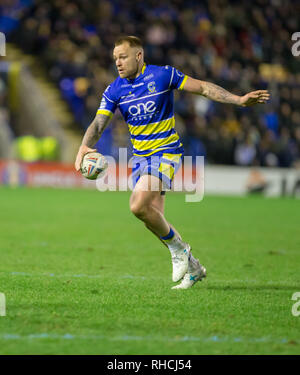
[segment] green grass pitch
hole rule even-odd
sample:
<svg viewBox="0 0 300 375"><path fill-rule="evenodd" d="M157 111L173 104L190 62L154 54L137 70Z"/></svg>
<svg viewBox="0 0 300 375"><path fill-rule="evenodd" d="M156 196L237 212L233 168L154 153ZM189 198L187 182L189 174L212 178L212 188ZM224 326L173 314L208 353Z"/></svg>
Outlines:
<svg viewBox="0 0 300 375"><path fill-rule="evenodd" d="M0 192L0 291L6 295L6 316L0 317L0 354L300 354L300 317L292 316L292 294L300 291L300 201L292 199L266 199L259 197L205 197L201 203L186 203L183 194L168 193L166 197L166 217L192 246L194 255L207 267L207 279L188 290L172 290L170 255L168 251L129 211L129 193L74 190L7 188L1 187Z"/></svg>

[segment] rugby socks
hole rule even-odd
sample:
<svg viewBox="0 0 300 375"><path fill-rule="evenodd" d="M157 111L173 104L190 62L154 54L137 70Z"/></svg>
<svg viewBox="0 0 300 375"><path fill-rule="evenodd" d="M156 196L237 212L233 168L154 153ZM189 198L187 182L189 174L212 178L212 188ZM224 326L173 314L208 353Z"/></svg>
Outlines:
<svg viewBox="0 0 300 375"><path fill-rule="evenodd" d="M171 252L176 251L174 252L180 251L184 251L186 247L186 244L175 235L175 234L171 227L169 233L167 236L164 236L160 237L166 244Z"/></svg>
<svg viewBox="0 0 300 375"><path fill-rule="evenodd" d="M160 237L167 245L171 253L177 253L186 250L186 248L187 244L183 242L180 238L175 235L175 234L171 227L168 236ZM193 256L190 251L189 256L189 267L193 268L197 268L198 264L197 259L193 257Z"/></svg>
<svg viewBox="0 0 300 375"><path fill-rule="evenodd" d="M161 239L165 241L169 240L173 238L175 234L173 230L172 229L171 227L170 230L167 236L164 236L160 237Z"/></svg>

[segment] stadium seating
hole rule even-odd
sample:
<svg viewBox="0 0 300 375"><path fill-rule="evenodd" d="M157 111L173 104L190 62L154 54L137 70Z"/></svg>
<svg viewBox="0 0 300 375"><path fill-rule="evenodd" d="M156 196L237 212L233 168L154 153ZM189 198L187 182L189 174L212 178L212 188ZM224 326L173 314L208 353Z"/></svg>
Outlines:
<svg viewBox="0 0 300 375"><path fill-rule="evenodd" d="M105 88L116 76L111 54L113 42L121 33L140 36L145 42L146 62L163 65L167 64L174 65L188 75L213 82L237 94L245 93L250 90L269 88L272 98L269 104L252 108L240 108L206 101L202 98L182 93L176 96L177 121L187 155L206 155L208 162L224 164L252 165L290 167L300 158L300 112L299 108L300 88L299 60L291 54L291 36L299 25L300 7L292 0L271 2L263 0L247 1L204 1L198 2L178 0L137 2L116 0L96 2L89 0L68 0L51 2L40 0L23 14L18 27L11 33L11 40L19 45L28 53L38 56L49 71L49 76L58 86L73 112L76 122L85 130L96 112L101 94ZM123 122L117 117L110 128L103 135L102 145L110 143L110 152L121 143L129 146L129 139Z"/></svg>

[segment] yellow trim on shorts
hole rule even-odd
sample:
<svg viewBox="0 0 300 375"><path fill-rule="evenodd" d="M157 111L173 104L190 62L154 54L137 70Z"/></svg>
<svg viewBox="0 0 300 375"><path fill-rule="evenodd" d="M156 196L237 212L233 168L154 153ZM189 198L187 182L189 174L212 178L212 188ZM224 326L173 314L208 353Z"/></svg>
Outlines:
<svg viewBox="0 0 300 375"><path fill-rule="evenodd" d="M174 167L172 165L162 162L159 167L158 171L162 173L164 175L171 180L173 179L174 175Z"/></svg>
<svg viewBox="0 0 300 375"><path fill-rule="evenodd" d="M180 157L181 159L182 154L174 154L164 153L162 156L163 158L172 161L170 162L174 162L178 164L180 161Z"/></svg>

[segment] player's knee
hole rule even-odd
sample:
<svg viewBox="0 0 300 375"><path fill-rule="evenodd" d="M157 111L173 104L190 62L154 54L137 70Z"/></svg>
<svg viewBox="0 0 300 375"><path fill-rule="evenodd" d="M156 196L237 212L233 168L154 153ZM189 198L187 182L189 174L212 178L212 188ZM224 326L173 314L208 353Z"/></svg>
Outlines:
<svg viewBox="0 0 300 375"><path fill-rule="evenodd" d="M137 202L132 202L130 205L130 209L133 214L140 219L142 219L146 218L147 214L147 208L144 204Z"/></svg>

